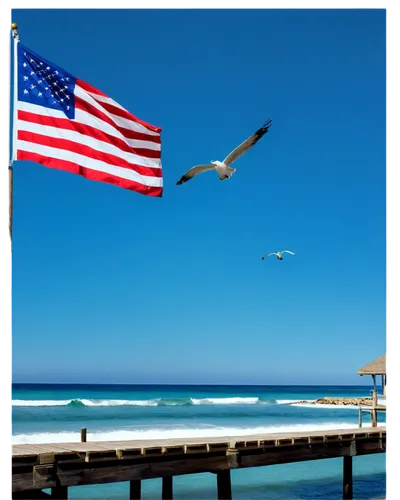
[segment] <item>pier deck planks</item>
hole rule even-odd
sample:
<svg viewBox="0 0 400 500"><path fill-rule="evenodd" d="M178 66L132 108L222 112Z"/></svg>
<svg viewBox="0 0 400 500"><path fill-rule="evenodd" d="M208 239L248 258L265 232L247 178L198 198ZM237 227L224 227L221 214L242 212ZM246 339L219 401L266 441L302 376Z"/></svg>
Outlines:
<svg viewBox="0 0 400 500"><path fill-rule="evenodd" d="M154 448L166 448L180 446L215 444L227 444L234 449L236 443L251 443L268 440L273 441L288 439L295 440L312 438L323 436L328 440L332 436L344 436L348 437L352 435L356 436L372 435L378 433L382 433L386 436L386 427L366 428L357 428L352 429L339 429L324 431L315 431L288 433L259 434L240 436L213 437L207 438L180 438L141 440L101 441L65 443L33 444L18 444L12 446L12 458L20 456L35 455L45 452L47 453L63 451L68 452L111 451L119 449L139 449L144 450Z"/></svg>

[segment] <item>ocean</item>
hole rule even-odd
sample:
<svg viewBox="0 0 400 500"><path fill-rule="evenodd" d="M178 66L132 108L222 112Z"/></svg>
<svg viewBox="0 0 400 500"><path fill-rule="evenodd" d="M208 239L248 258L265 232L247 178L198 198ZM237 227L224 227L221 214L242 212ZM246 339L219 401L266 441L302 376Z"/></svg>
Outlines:
<svg viewBox="0 0 400 500"><path fill-rule="evenodd" d="M342 429L356 427L358 422L358 408L308 405L293 405L296 401L316 399L322 397L364 397L369 395L371 387L365 386L268 386L166 385L97 385L12 384L12 444L80 441L80 428L87 427L87 440L108 440L241 435L260 433L328 429ZM317 461L235 470L231 472L233 498L246 500L277 499L281 500L342 499L342 459L327 459ZM353 458L354 499L384 499L386 494L385 453ZM174 478L174 499L216 499L216 477L211 472ZM129 483L117 484L69 487L69 499L110 499L121 500L129 497ZM142 498L146 500L159 499L161 495L161 479L142 481ZM370 425L369 414L364 414L365 425ZM379 423L385 423L385 415L379 414Z"/></svg>

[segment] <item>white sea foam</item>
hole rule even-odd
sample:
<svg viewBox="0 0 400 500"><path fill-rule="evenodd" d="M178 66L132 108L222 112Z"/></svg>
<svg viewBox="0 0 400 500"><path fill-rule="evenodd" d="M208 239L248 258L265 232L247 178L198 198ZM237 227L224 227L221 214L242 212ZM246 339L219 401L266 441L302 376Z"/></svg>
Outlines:
<svg viewBox="0 0 400 500"><path fill-rule="evenodd" d="M89 432L87 436L88 441L105 441L161 439L174 438L192 438L197 437L201 438L214 437L243 436L255 434L262 434L288 432L303 432L329 430L343 430L355 428L356 424L338 421L316 424L298 424L277 426L239 427L223 427L205 426L201 428L180 427L140 429L123 429L103 431ZM12 437L12 444L24 444L68 442L76 442L80 441L80 434L77 432L66 432L48 433L14 434ZM371 423L365 421L362 427L371 427ZM380 422L379 426L386 426Z"/></svg>
<svg viewBox="0 0 400 500"><path fill-rule="evenodd" d="M259 397L232 397L230 398L209 398L199 399L191 398L192 403L195 405L199 405L214 404L218 405L227 404L256 404L260 402Z"/></svg>
<svg viewBox="0 0 400 500"><path fill-rule="evenodd" d="M237 405L260 404L277 404L276 400L264 400L257 397L228 397L224 398L161 398L146 400L103 400L81 399L77 398L68 400L12 400L12 406L40 407L45 406L90 406L88 407L105 406L176 406L199 405ZM295 400L281 400L287 403Z"/></svg>
<svg viewBox="0 0 400 500"><path fill-rule="evenodd" d="M75 401L80 401L83 405L88 406L123 406L127 405L136 406L157 406L159 399L149 400L96 400L82 399Z"/></svg>
<svg viewBox="0 0 400 500"><path fill-rule="evenodd" d="M141 406L157 406L159 399L147 400L101 400L79 399L72 399L68 400L12 400L12 406L38 407L53 406L65 406L69 405L82 406L122 406L126 405Z"/></svg>
<svg viewBox="0 0 400 500"><path fill-rule="evenodd" d="M12 406L26 406L30 407L37 406L64 406L68 405L71 401L72 400L13 400L12 402Z"/></svg>

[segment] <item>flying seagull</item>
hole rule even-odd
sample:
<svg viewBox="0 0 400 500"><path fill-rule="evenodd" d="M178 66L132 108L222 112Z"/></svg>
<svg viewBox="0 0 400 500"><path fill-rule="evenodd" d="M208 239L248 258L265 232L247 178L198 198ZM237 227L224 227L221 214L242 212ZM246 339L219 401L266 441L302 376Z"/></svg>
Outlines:
<svg viewBox="0 0 400 500"><path fill-rule="evenodd" d="M236 169L229 166L251 148L267 133L270 126L271 126L272 120L268 118L267 122L250 137L237 147L225 158L223 162L217 161L212 161L208 164L198 165L192 168L185 173L177 183L177 185L183 184L197 175L204 172L214 170L217 172L220 180L224 180L230 178Z"/></svg>
<svg viewBox="0 0 400 500"><path fill-rule="evenodd" d="M294 256L295 256L295 253L292 252L287 250L286 250L279 252L275 253L271 253L266 256L263 256L262 259L263 261L267 256L267 258L272 255L275 255L279 260L283 260L282 254L284 253L288 253Z"/></svg>

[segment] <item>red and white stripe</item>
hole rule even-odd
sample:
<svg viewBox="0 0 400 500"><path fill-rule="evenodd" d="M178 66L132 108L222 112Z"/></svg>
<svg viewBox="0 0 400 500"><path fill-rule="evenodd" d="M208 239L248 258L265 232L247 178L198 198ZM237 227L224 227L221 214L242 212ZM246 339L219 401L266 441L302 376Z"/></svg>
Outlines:
<svg viewBox="0 0 400 500"><path fill-rule="evenodd" d="M153 126L134 116L108 96L77 78L74 92L75 96L75 119L68 119L63 112L21 101L17 101L16 159L35 161L47 167L64 170L81 175L89 179L113 184L151 196L162 196L161 139L161 128Z"/></svg>

